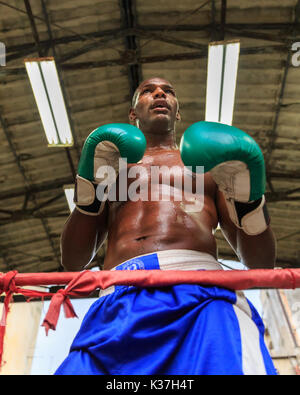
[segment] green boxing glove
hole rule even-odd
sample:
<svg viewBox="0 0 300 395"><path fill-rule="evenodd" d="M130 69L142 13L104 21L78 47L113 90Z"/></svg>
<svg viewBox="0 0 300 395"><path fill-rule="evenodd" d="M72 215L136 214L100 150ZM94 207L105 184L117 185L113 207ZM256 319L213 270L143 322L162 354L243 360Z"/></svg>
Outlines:
<svg viewBox="0 0 300 395"><path fill-rule="evenodd" d="M87 215L99 215L103 209L108 196L109 189L116 180L119 170L119 158L126 158L128 163L136 163L143 157L146 147L146 140L141 130L131 124L108 124L100 127L93 131L87 138L84 144L78 167L78 173L76 177L74 201L78 210ZM105 180L107 189L99 189L100 185Z"/></svg>
<svg viewBox="0 0 300 395"><path fill-rule="evenodd" d="M258 145L253 138L241 130L228 125L212 122L201 121L190 126L185 132L181 139L180 148L182 160L185 166L191 166L193 171L196 172L196 166L204 166L204 172L210 171L214 180L224 195L229 213L231 219L235 225L249 235L256 235L261 233L266 230L270 222L266 206L264 194L266 181L264 160L263 155Z"/></svg>

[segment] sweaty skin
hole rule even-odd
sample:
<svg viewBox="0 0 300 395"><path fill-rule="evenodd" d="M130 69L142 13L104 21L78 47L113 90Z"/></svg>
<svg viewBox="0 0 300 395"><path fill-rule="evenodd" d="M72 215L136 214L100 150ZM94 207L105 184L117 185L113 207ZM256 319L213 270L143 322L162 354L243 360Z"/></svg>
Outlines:
<svg viewBox="0 0 300 395"><path fill-rule="evenodd" d="M176 201L176 188L174 188L174 177L171 176L171 192L169 201L162 201L162 194L159 201L143 201L109 202L108 246L103 269L110 269L124 261L136 256L153 252L171 249L188 249L206 252L216 257L216 244L213 232L218 223L215 200L216 194L216 188L214 182L209 174L199 175L204 178L204 196L197 196L197 202L193 202L192 197L195 201L195 194L182 194L182 201ZM165 165L172 166L179 166L182 171L176 177L182 177L182 186L184 185L183 174L184 169L179 150L162 149L149 153L145 153L142 163L138 165L146 168L148 173L149 189L151 180L150 175L150 166L161 166ZM128 178L128 186L135 180ZM152 187L162 189L162 185ZM161 176L159 182L163 182ZM204 204L202 209L202 200Z"/></svg>

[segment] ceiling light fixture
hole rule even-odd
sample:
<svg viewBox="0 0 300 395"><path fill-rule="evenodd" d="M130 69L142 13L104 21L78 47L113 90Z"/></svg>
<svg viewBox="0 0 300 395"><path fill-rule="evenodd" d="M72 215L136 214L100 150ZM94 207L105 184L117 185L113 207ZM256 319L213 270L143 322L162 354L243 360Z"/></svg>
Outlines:
<svg viewBox="0 0 300 395"><path fill-rule="evenodd" d="M64 190L66 198L70 211L71 213L75 209L74 196L74 185L64 185Z"/></svg>
<svg viewBox="0 0 300 395"><path fill-rule="evenodd" d="M238 39L233 41L221 42L214 42L209 44L208 57L206 102L205 121L219 122L225 124L232 125L236 86L238 64L240 49L240 43Z"/></svg>
<svg viewBox="0 0 300 395"><path fill-rule="evenodd" d="M25 59L24 61L26 69L33 91L41 119L46 135L49 147L57 146L73 146L73 138L64 100L54 59L53 57L47 57L49 58Z"/></svg>

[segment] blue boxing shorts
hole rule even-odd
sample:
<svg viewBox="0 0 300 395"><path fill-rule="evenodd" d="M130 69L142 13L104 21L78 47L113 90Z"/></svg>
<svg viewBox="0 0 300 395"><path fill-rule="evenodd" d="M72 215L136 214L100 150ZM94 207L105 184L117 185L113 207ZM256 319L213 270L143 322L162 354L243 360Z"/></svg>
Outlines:
<svg viewBox="0 0 300 395"><path fill-rule="evenodd" d="M180 375L272 375L277 373L264 341L264 325L258 313L242 292L235 292L221 287L180 284L172 286L143 288L130 286L114 286L100 292L100 297L89 309L71 346L70 353L54 374L81 375L157 375L161 374ZM188 250L168 250L136 257L117 266L114 270L222 270L221 265L209 254Z"/></svg>

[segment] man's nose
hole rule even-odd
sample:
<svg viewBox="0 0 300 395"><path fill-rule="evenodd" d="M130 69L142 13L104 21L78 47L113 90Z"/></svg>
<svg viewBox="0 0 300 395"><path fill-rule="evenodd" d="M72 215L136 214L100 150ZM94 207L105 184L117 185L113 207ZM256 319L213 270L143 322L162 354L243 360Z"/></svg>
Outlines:
<svg viewBox="0 0 300 395"><path fill-rule="evenodd" d="M154 98L157 98L166 97L166 95L164 91L164 90L159 87L157 87L154 92Z"/></svg>

